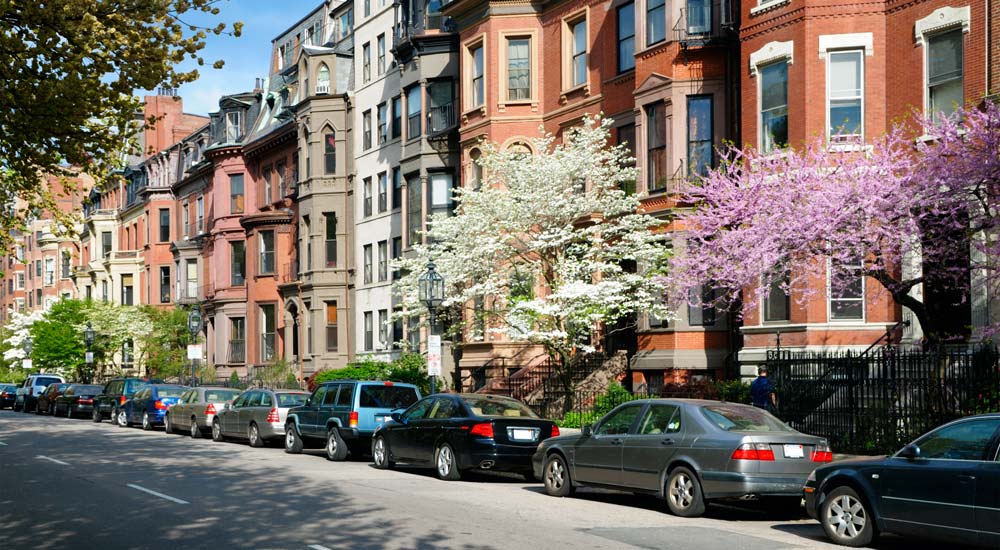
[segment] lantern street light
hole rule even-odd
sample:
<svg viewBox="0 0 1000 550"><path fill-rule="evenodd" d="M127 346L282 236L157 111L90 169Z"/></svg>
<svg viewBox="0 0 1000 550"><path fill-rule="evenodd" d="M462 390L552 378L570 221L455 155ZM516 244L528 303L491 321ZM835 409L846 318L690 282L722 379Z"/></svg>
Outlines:
<svg viewBox="0 0 1000 550"><path fill-rule="evenodd" d="M32 362L31 355L33 348L33 342L31 336L27 335L22 343L22 348L25 353L25 358L22 362L22 367L26 369L32 369Z"/></svg>
<svg viewBox="0 0 1000 550"><path fill-rule="evenodd" d="M436 265L430 261L427 265L427 271L418 278L418 299L425 304L429 313L428 348L428 371L430 375L431 389L431 394L435 393L436 376L440 374L440 364L441 360L440 339L433 335L436 309L444 302L444 279L436 270Z"/></svg>
<svg viewBox="0 0 1000 550"><path fill-rule="evenodd" d="M91 382L91 375L92 365L94 361L94 357L91 348L95 340L95 332L90 322L88 321L87 325L83 332L84 341L86 346L85 361L87 365L87 382Z"/></svg>
<svg viewBox="0 0 1000 550"><path fill-rule="evenodd" d="M201 310L199 305L195 305L189 313L188 320L188 326L191 336L192 347L197 340L197 335L201 332L203 320ZM192 354L190 346L189 348L189 355L191 358L191 386L196 386L196 372L197 360L196 356Z"/></svg>

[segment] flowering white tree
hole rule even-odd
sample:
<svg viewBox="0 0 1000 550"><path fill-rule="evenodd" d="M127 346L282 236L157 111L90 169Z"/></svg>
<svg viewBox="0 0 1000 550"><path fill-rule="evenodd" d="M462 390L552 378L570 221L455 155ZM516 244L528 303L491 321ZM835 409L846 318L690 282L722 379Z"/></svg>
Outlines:
<svg viewBox="0 0 1000 550"><path fill-rule="evenodd" d="M542 345L566 382L573 354L593 350L590 340L596 329L609 327L632 314L645 311L667 319L661 288L652 278L666 261L667 250L651 229L663 222L639 212L639 201L622 188L636 177L633 162L624 146L608 146L611 119L585 117L583 125L569 134L561 145L549 133L531 141L535 155L513 150L500 151L494 144L484 142L479 162L487 178L480 189L465 188L456 190L456 213L451 217L438 214L430 219L426 245L414 245L415 255L394 263L406 274L395 283L407 316L426 314L426 306L418 300L418 279L432 260L447 284L443 310L464 311L450 327L455 335L462 335L472 322L474 339L482 339L484 331L504 335L512 340Z"/></svg>
<svg viewBox="0 0 1000 550"><path fill-rule="evenodd" d="M3 342L5 349L3 353L3 360L9 363L24 360L27 356L23 347L25 341L30 335L31 326L44 318L44 311L37 310L26 313L22 313L11 309L9 312L9 321L4 328L9 332L9 336Z"/></svg>

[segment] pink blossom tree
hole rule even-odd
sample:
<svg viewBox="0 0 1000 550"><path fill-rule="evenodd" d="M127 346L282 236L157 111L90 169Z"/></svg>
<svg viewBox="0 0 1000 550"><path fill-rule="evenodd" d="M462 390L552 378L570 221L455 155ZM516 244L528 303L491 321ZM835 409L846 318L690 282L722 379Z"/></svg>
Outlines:
<svg viewBox="0 0 1000 550"><path fill-rule="evenodd" d="M1000 108L990 102L983 107L961 111L953 118L914 117L925 136L915 140L913 128L900 125L862 150L835 151L820 142L776 155L751 150L729 149L721 166L702 180L690 183L683 199L694 208L680 214L679 224L689 229L687 252L674 257L669 275L660 279L675 300L698 300L691 290L707 283L717 287L719 303L735 303L739 298L751 307L774 287L794 295L800 303L826 291L829 266L858 266L847 274L873 278L898 304L913 311L930 345L966 329L955 326L939 313L968 297L973 277L977 282L976 290L993 297L1000 281L997 262L1000 252ZM831 292L839 292L851 277L829 277Z"/></svg>

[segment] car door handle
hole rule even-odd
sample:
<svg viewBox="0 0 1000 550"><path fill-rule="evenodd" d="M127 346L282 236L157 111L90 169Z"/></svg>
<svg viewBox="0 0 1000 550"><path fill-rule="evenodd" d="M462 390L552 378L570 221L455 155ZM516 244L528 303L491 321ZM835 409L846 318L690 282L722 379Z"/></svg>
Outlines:
<svg viewBox="0 0 1000 550"><path fill-rule="evenodd" d="M673 445L675 441L669 438L667 439L661 440L661 445Z"/></svg>
<svg viewBox="0 0 1000 550"><path fill-rule="evenodd" d="M972 475L961 474L957 476L959 480L964 482L969 481L974 481L976 478Z"/></svg>
<svg viewBox="0 0 1000 550"><path fill-rule="evenodd" d="M610 442L611 445L621 445L623 442L623 440L619 438L615 438L617 439L612 439Z"/></svg>

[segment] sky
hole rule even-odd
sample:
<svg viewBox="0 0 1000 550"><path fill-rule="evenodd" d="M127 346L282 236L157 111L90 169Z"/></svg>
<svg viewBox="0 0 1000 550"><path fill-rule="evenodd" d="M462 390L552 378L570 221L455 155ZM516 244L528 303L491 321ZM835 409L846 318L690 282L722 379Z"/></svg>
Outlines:
<svg viewBox="0 0 1000 550"><path fill-rule="evenodd" d="M252 90L256 78L266 77L269 67L271 40L321 4L323 0L224 0L217 5L222 12L217 16L193 17L184 19L197 25L223 21L229 24L234 21L242 21L244 25L241 37L237 38L225 35L216 36L211 34L206 38L206 47L200 52L206 64L199 68L200 77L197 81L183 85L177 92L183 100L184 112L201 115L218 110L218 100L224 95ZM212 63L218 59L226 61L224 67L218 70L211 68ZM198 66L193 62L186 62L180 67L185 70ZM139 91L139 96L148 95L148 92Z"/></svg>

